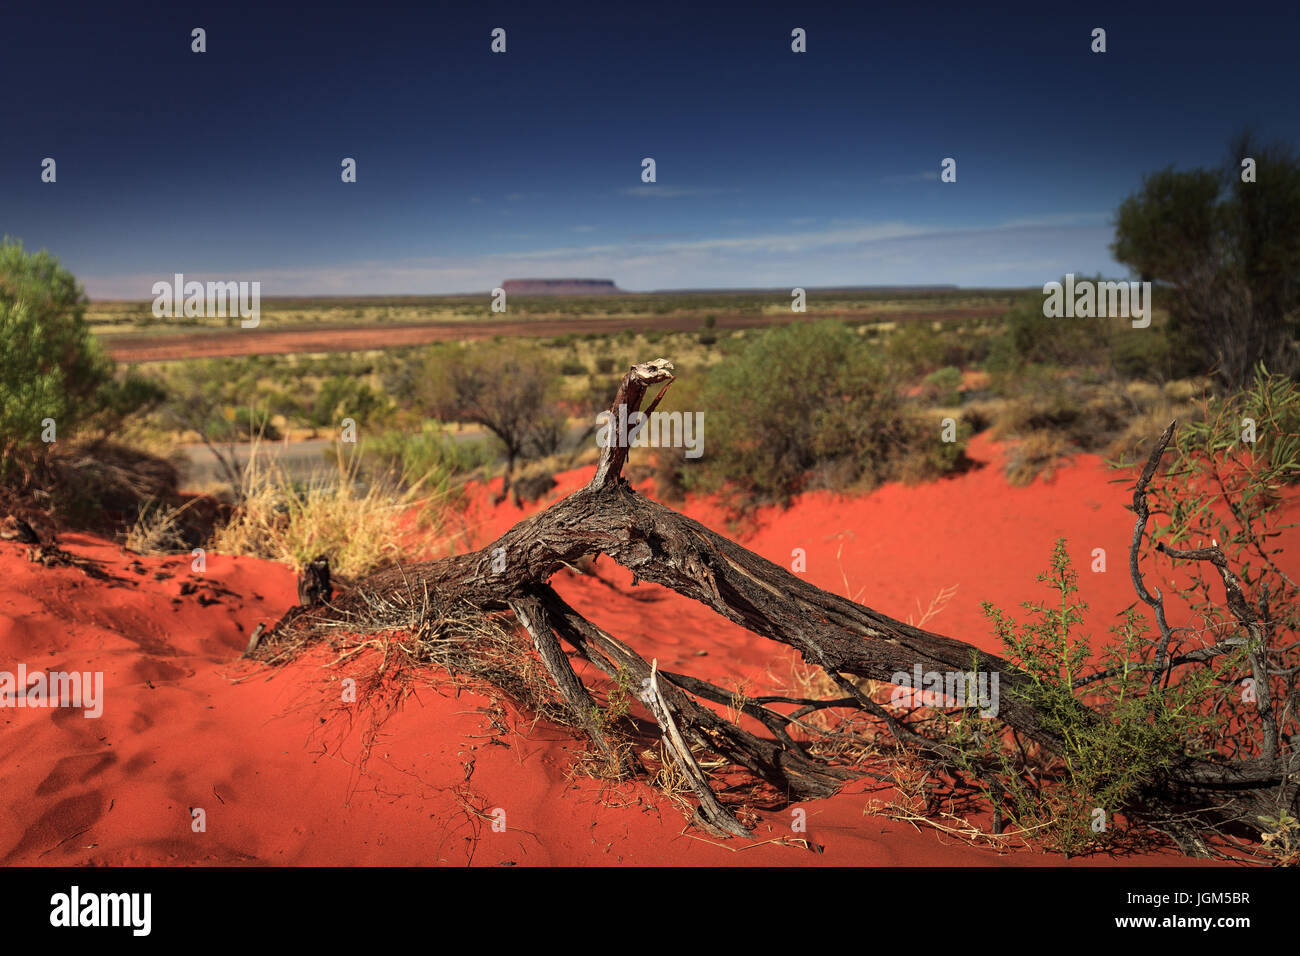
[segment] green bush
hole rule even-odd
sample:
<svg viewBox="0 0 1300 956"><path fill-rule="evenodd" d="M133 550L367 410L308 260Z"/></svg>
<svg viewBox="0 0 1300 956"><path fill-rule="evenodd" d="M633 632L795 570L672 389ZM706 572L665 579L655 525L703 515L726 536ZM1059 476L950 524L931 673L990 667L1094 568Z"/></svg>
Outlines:
<svg viewBox="0 0 1300 956"><path fill-rule="evenodd" d="M395 431L385 432L362 440L360 450L367 467L373 472L391 473L410 486L419 483L435 489L442 488L452 476L466 473L493 463L496 457L491 441L466 442L456 441L437 425L431 424L414 434Z"/></svg>
<svg viewBox="0 0 1300 956"><path fill-rule="evenodd" d="M665 486L708 491L728 489L739 508L767 501L785 502L806 488L871 484L899 476L902 463L922 443L939 443L939 431L920 425L907 410L884 363L860 337L836 321L771 328L747 340L742 351L712 367L699 389L679 390L669 408L703 411L708 434L702 458L685 462L678 456L660 456Z"/></svg>
<svg viewBox="0 0 1300 956"><path fill-rule="evenodd" d="M1063 741L1060 754L1026 774L1026 754L989 730L988 722L969 714L943 717L947 740L964 755L958 763L979 779L988 799L1040 842L1067 855L1105 844L1113 835L1113 815L1129 808L1142 789L1187 756L1205 756L1204 741L1221 721L1215 714L1215 701L1224 695L1216 685L1239 664L1241 654L1230 655L1208 666L1184 671L1168 682L1152 682L1149 668L1155 652L1143 615L1131 607L1112 631L1114 639L1095 655L1088 635L1077 633L1088 605L1077 597L1077 575L1070 562L1064 539L1056 540L1049 571L1037 577L1056 594L1049 602L1024 602L1031 619L1019 624L988 602L983 604L1012 670L1002 676L1004 698L1032 706L1041 717L1041 728ZM1103 812L1106 829L1093 832L1097 809ZM1081 677L1099 673L1110 676L1080 685Z"/></svg>
<svg viewBox="0 0 1300 956"><path fill-rule="evenodd" d="M336 426L343 418L351 418L361 425L383 416L390 407L386 397L381 393L375 391L367 384L345 376L337 375L323 382L312 406L310 421L313 426L322 428Z"/></svg>
<svg viewBox="0 0 1300 956"><path fill-rule="evenodd" d="M961 399L959 390L962 383L962 373L957 367L947 366L928 375L925 380L925 396L934 403L945 406L951 406L959 404Z"/></svg>
<svg viewBox="0 0 1300 956"><path fill-rule="evenodd" d="M67 439L83 426L109 430L121 419L162 396L157 387L132 374L115 381L113 364L93 339L84 320L87 297L75 277L47 252L27 253L19 242L7 239L0 243L0 459L0 472L31 466L45 458L48 445L41 440L46 418L54 421L57 440Z"/></svg>

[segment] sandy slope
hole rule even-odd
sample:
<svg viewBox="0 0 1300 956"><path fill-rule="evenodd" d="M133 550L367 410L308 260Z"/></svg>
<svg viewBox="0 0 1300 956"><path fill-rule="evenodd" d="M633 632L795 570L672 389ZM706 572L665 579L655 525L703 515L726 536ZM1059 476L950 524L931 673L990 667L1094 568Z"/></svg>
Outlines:
<svg viewBox="0 0 1300 956"><path fill-rule="evenodd" d="M340 703L337 679L323 655L272 671L237 660L255 623L275 619L295 598L291 572L261 560L210 556L206 573L191 576L188 558L138 559L101 540L69 534L61 542L71 553L98 561L114 581L95 581L74 568L45 569L26 560L24 547L0 541L0 670L103 670L107 699L101 719L85 719L80 711L0 708L0 860L7 864L699 864L1052 864L1060 859L1021 851L1003 855L862 812L870 799L889 799L888 790L858 782L830 799L807 805L808 838L823 851L731 840L725 847L687 833L681 812L643 784L612 787L567 772L581 746L566 733L471 693L425 686L387 719L361 767L363 719ZM904 619L947 586L957 593L929 626L995 650L978 606L986 598L1006 608L1043 593L1035 581L1058 534L1067 535L1098 634L1132 598L1124 563L1132 516L1122 507L1126 491L1097 459L1085 455L1048 482L1010 490L995 466L922 487L888 486L863 499L810 494L788 511L767 513L745 543L788 567L792 548L806 549L808 579ZM760 687L789 676L791 656L676 595L645 585L632 589L628 574L601 558L597 578L564 574L556 585L588 617L662 663L730 683L746 677ZM465 511L479 544L518 520L522 512L507 505L493 510L480 492ZM759 841L791 836L789 810L760 813ZM1171 853L1083 860L1082 864L1186 862ZM686 509L708 525L725 527L718 511L697 503ZM561 475L558 496L586 481L586 472ZM1109 571L1089 572L1094 547L1106 548ZM490 815L498 807L506 812L506 832L493 832ZM191 809L206 813L206 832L193 832ZM974 456L994 461L997 451L977 440ZM200 588L182 596L181 584L194 578Z"/></svg>

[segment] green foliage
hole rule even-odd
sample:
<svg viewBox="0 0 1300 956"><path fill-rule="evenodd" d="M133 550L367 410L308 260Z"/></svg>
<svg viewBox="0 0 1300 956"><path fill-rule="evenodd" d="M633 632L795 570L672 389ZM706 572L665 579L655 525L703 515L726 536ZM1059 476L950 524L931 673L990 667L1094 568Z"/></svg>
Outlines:
<svg viewBox="0 0 1300 956"><path fill-rule="evenodd" d="M515 340L505 346L492 344L461 345L429 354L417 396L418 409L445 422L472 422L483 425L500 441L505 451L507 480L516 458L534 454L549 454L564 429L564 417L559 404L562 377L554 361L545 355L539 345Z"/></svg>
<svg viewBox="0 0 1300 956"><path fill-rule="evenodd" d="M884 336L884 349L891 365L897 372L923 375L948 367L963 369L982 365L987 359L995 339L998 324L990 324L985 319L939 321L905 320ZM880 334L876 328L865 326L861 329L870 338Z"/></svg>
<svg viewBox="0 0 1300 956"><path fill-rule="evenodd" d="M41 440L44 419L53 419L60 441L74 436L80 428L110 432L127 416L161 399L158 388L133 374L114 378L114 366L94 341L84 320L87 299L75 277L47 252L27 253L19 242L7 239L0 243L0 453L3 459L0 472L33 465L44 458L48 447Z"/></svg>
<svg viewBox="0 0 1300 956"><path fill-rule="evenodd" d="M995 372L1013 370L1027 363L1033 363L1067 366L1104 363L1115 339L1118 326L1112 318L1049 318L1043 315L1043 298L1041 294L1025 298L1006 315L1004 332L994 344L989 364L990 370Z"/></svg>
<svg viewBox="0 0 1300 956"><path fill-rule="evenodd" d="M363 437L359 449L370 472L394 474L407 486L419 484L426 488L438 490L444 488L452 477L492 464L495 459L491 445L485 441L471 442L457 441L436 423L430 423L417 432L390 431Z"/></svg>
<svg viewBox="0 0 1300 956"><path fill-rule="evenodd" d="M874 483L897 475L901 460L920 442L940 443L938 431L918 424L907 412L891 373L863 339L836 321L771 328L746 340L743 350L712 367L700 390L684 389L672 396L677 408L703 411L709 434L726 437L705 442L703 457L694 462L673 462L678 474L667 483L704 491L727 490L733 494L733 503L742 508L763 501L785 502L807 487L843 487L857 482Z"/></svg>
<svg viewBox="0 0 1300 956"><path fill-rule="evenodd" d="M351 418L361 425L382 417L391 408L385 395L372 389L368 384L343 375L337 375L324 381L312 404L309 420L313 426L324 428L335 427L345 418Z"/></svg>
<svg viewBox="0 0 1300 956"><path fill-rule="evenodd" d="M1171 341L1179 348L1190 349L1205 371L1213 365L1224 384L1233 389L1248 386L1254 362L1263 361L1273 370L1292 375L1300 366L1300 350L1296 346L1300 315L1300 159L1287 146L1261 144L1247 131L1230 144L1227 161L1221 171L1201 169L1178 171L1170 167L1145 177L1141 189L1120 205L1112 253L1170 299ZM1256 181L1243 183L1241 161L1248 156L1257 162Z"/></svg>
<svg viewBox="0 0 1300 956"><path fill-rule="evenodd" d="M53 418L60 433L66 435L97 409L97 392L111 377L111 364L96 347L84 322L86 296L74 277L47 252L26 253L20 243L6 239L0 245L0 363L0 442L6 458L21 451L39 455L42 419Z"/></svg>
<svg viewBox="0 0 1300 956"><path fill-rule="evenodd" d="M1238 578L1247 605L1267 623L1267 660L1272 679L1258 694L1268 693L1282 710L1275 745L1285 752L1293 736L1300 733L1300 715L1282 703L1300 696L1300 587L1284 566L1282 534L1297 525L1289 520L1284 491L1300 482L1300 386L1285 376L1271 374L1257 365L1252 387L1230 398L1209 398L1202 420L1180 424L1166 455L1168 471L1157 476L1148 492L1152 505L1151 539L1176 547L1198 547L1216 541ZM1166 587L1187 603L1194 613L1197 644L1247 634L1223 606L1221 576L1204 562L1179 561L1177 577ZM1246 752L1258 752L1263 740L1259 735L1238 736L1230 745ZM1247 419L1253 422L1255 442L1248 441ZM1254 728L1257 722L1251 719L1241 726Z"/></svg>
<svg viewBox="0 0 1300 956"><path fill-rule="evenodd" d="M1218 721L1212 704L1223 695L1215 683L1237 662L1231 659L1185 671L1172 681L1152 682L1150 664L1154 651L1141 614L1131 607L1111 631L1114 638L1095 654L1089 636L1078 632L1088 605L1078 598L1077 575L1070 562L1064 539L1056 540L1049 570L1037 578L1057 595L1053 600L1024 602L1029 618L1020 624L989 603L983 604L1013 671L1002 678L1002 697L1034 707L1044 729L1064 742L1059 757L1032 776L1024 772L1022 752L986 731L970 715L949 723L948 741L961 751L964 768L981 774L987 796L1008 812L1015 823L1045 845L1070 855L1107 843L1114 834L1114 815L1129 808L1141 789L1186 756L1207 753L1203 742ZM1093 826L1098 808L1104 813L1105 829L1097 833Z"/></svg>
<svg viewBox="0 0 1300 956"><path fill-rule="evenodd" d="M960 404L960 387L962 383L962 373L957 367L947 366L936 371L925 377L925 396L939 405L950 406Z"/></svg>

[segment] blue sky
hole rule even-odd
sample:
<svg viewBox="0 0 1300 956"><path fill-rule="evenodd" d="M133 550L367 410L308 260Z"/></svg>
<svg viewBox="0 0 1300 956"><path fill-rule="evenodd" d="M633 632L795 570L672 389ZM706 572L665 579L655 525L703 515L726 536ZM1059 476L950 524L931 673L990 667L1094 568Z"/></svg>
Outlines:
<svg viewBox="0 0 1300 956"><path fill-rule="evenodd" d="M10 88L0 107L0 231L56 253L98 297L149 298L152 283L180 271L193 278L261 280L264 295L477 292L516 277L610 277L626 289L881 284L1039 285L1066 272L1123 274L1108 254L1114 208L1155 168L1221 164L1229 135L1248 123L1264 137L1300 145L1296 44L1300 21L1294 14L1137 15L1135 4L1051 15L978 13L928 4L893 14L862 4L481 4L469 9L433 4L237 8L180 4L6 9L0 43ZM206 28L208 53L190 53L190 29ZM942 158L957 159L957 183L938 181ZM490 53L490 30L507 29L507 53ZM357 159L358 182L340 182L341 158ZM793 27L807 29L808 53L790 52ZM1095 26L1107 29L1107 53L1088 51ZM57 183L40 182L41 159L57 159ZM657 183L641 184L641 159L656 158Z"/></svg>

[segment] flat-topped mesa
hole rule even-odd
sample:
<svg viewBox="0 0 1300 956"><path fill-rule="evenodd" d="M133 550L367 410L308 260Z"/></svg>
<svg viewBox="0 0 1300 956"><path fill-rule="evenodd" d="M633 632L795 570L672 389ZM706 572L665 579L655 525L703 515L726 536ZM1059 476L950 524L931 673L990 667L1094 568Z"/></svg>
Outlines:
<svg viewBox="0 0 1300 956"><path fill-rule="evenodd" d="M509 295L604 295L625 294L615 284L613 280L598 279L561 278L563 279L519 279L505 280L500 287Z"/></svg>

